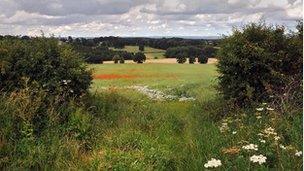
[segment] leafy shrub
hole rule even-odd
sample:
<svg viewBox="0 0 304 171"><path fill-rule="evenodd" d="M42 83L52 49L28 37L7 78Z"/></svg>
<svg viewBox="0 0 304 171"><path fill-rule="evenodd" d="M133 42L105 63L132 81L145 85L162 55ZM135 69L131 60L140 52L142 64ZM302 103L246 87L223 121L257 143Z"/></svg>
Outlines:
<svg viewBox="0 0 304 171"><path fill-rule="evenodd" d="M196 58L194 57L189 57L189 64L194 64L196 62Z"/></svg>
<svg viewBox="0 0 304 171"><path fill-rule="evenodd" d="M239 105L249 104L253 102L258 102L271 100L274 95L280 94L284 94L283 89L290 84L290 79L295 77L300 78L300 77L296 75L301 75L302 71L302 37L284 34L285 30L284 27L275 27L267 26L262 23L257 24L251 24L246 26L241 30L234 30L232 35L224 39L219 54L219 58L218 69L220 74L219 79L219 88L226 99L229 99L235 102ZM298 82L296 87L301 87L302 83Z"/></svg>
<svg viewBox="0 0 304 171"><path fill-rule="evenodd" d="M46 38L36 38L29 40L21 40L8 38L0 41L0 86L1 90L4 92L17 90L26 86L33 86L44 89L50 95L58 95L67 97L74 96L79 96L87 92L91 82L91 72L87 70L86 66L80 58L78 54L66 45L59 45L57 40L53 38L48 39Z"/></svg>
<svg viewBox="0 0 304 171"><path fill-rule="evenodd" d="M186 58L186 53L179 53L181 54L177 54L176 58L178 63L181 64L185 63L187 59Z"/></svg>
<svg viewBox="0 0 304 171"><path fill-rule="evenodd" d="M198 57L198 62L201 64L206 64L208 61L208 57L204 54L203 53L199 55L201 56Z"/></svg>
<svg viewBox="0 0 304 171"><path fill-rule="evenodd" d="M137 52L134 56L133 61L139 63L143 63L146 59L146 58L145 54L141 52Z"/></svg>
<svg viewBox="0 0 304 171"><path fill-rule="evenodd" d="M119 61L119 63L123 64L124 62L125 64L125 61L123 57L121 57Z"/></svg>
<svg viewBox="0 0 304 171"><path fill-rule="evenodd" d="M120 56L118 55L114 55L113 59L112 59L116 65L119 61L120 59Z"/></svg>

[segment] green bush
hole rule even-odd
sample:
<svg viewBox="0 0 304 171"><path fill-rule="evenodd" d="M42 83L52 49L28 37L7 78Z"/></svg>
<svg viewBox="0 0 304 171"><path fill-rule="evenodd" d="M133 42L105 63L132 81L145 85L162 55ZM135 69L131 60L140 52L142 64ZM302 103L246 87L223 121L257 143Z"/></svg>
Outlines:
<svg viewBox="0 0 304 171"><path fill-rule="evenodd" d="M118 55L114 55L113 59L112 59L116 65L119 61L120 59L120 56Z"/></svg>
<svg viewBox="0 0 304 171"><path fill-rule="evenodd" d="M220 74L219 79L219 88L226 99L229 99L235 102L239 105L245 105L254 102L268 101L275 96L280 94L284 94L284 88L290 84L290 80L296 80L290 78L295 78L302 74L302 37L298 36L294 36L298 34L288 35L284 33L285 31L284 27L279 26L275 27L267 26L262 23L257 24L250 24L246 26L241 30L234 30L232 35L223 40L219 54L218 70ZM296 83L296 87L300 87L302 78L297 80L300 82Z"/></svg>
<svg viewBox="0 0 304 171"><path fill-rule="evenodd" d="M189 64L194 64L196 62L196 58L194 57L189 57Z"/></svg>
<svg viewBox="0 0 304 171"><path fill-rule="evenodd" d="M123 57L121 57L119 61L121 64L125 63L125 61Z"/></svg>
<svg viewBox="0 0 304 171"><path fill-rule="evenodd" d="M134 62L141 63L145 62L146 58L145 54L141 52L137 52L134 56L133 60Z"/></svg>
<svg viewBox="0 0 304 171"><path fill-rule="evenodd" d="M33 86L41 88L50 95L61 95L62 97L79 96L87 92L91 82L91 72L87 70L86 66L80 58L77 53L72 50L69 46L59 44L57 40L53 38L35 38L27 40L12 39L8 38L0 41L0 71L1 69L0 78L0 88L2 92L11 92L25 87L26 86Z"/></svg>
<svg viewBox="0 0 304 171"><path fill-rule="evenodd" d="M186 58L187 54L185 53L180 53L176 55L176 59L179 64L181 64L185 63L187 59Z"/></svg>
<svg viewBox="0 0 304 171"><path fill-rule="evenodd" d="M198 62L201 64L206 64L208 62L208 58L203 52L198 58Z"/></svg>

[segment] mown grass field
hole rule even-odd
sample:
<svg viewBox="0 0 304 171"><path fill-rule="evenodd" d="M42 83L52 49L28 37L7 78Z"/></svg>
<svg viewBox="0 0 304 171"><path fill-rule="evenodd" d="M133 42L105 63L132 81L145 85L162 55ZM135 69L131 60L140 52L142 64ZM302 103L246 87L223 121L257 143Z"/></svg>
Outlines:
<svg viewBox="0 0 304 171"><path fill-rule="evenodd" d="M85 157L88 167L95 169L133 170L205 170L204 164L212 158L221 159L222 165L218 170L244 170L253 169L266 170L270 167L279 168L293 168L298 169L302 167L301 157L295 155L296 151L301 149L301 123L302 115L291 118L287 117L277 117L274 111L257 112L253 109L238 111L223 108L224 104L219 100L215 87L217 74L215 65L191 65L169 64L125 64L121 65L109 64L102 65L90 65L89 67L94 70L95 77L102 75L101 79L95 79L91 91L103 94L105 102L109 104L110 108L105 108L105 123L102 127L102 137L91 155ZM182 102L175 100L161 101L149 99L146 95L127 87L134 85L146 85L153 89L161 90L166 93L181 96L190 96L197 99L194 101ZM274 128L281 140L276 141L273 136L263 138L267 143L262 143L258 134L269 127ZM267 155L267 164L260 165L250 162L250 156L260 154ZM241 147L251 143L258 144L259 151L245 150ZM226 123L228 127L221 131L221 126ZM281 149L281 144L287 149Z"/></svg>
<svg viewBox="0 0 304 171"><path fill-rule="evenodd" d="M155 57L159 59L164 58L165 50L159 49L154 48L145 46L144 52L142 52L146 55L147 59L154 59ZM139 52L139 50L138 46L126 46L122 49L118 49L112 48L111 49L119 51L119 50L123 50L128 52L132 52L134 53Z"/></svg>

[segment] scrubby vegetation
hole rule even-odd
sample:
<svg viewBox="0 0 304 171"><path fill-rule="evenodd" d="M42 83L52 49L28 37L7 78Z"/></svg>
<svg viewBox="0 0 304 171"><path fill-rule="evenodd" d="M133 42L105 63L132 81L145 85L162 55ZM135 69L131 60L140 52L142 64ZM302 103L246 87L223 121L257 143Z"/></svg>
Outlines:
<svg viewBox="0 0 304 171"><path fill-rule="evenodd" d="M259 24L253 24L245 26L242 30L235 30L232 35L223 40L222 48L219 53L220 58L218 68L221 75L219 78L219 83L220 89L226 99L230 99L240 105L246 105L253 102L261 102L278 101L285 94L286 98L294 99L296 101L302 101L302 67L303 53L302 49L303 45L302 38L303 32L301 28L303 23L299 23L298 28L298 32L286 36L284 27L271 27L261 23ZM295 103L300 106L302 103ZM279 105L284 105L280 103Z"/></svg>
<svg viewBox="0 0 304 171"><path fill-rule="evenodd" d="M280 27L269 27L262 24L252 24L234 32L224 40L219 53L219 65L204 65L151 64L133 65L129 64L119 65L86 65L79 54L74 51L72 47L53 38L29 38L1 37L0 45L0 170L202 170L206 169L229 170L302 170L302 153L303 130L302 121L302 80L302 23L299 23L297 32L288 34ZM135 61L140 63L144 61L144 54L139 52ZM200 53L198 59L201 64L209 59ZM91 76L90 68L94 73L94 80L90 90ZM180 53L181 61L186 61L187 54Z"/></svg>

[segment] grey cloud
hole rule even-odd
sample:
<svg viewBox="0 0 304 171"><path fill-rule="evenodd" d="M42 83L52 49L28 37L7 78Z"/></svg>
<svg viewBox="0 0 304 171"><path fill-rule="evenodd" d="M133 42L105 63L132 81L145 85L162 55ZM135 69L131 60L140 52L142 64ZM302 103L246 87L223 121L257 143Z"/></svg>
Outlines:
<svg viewBox="0 0 304 171"><path fill-rule="evenodd" d="M40 28L47 28L50 32L53 30L67 34L74 33L79 33L91 35L96 34L96 30L103 34L110 34L114 33L121 34L131 34L132 31L137 30L139 34L145 33L154 34L162 33L167 30L176 31L174 34L179 34L175 28L183 28L182 34L191 33L200 34L196 30L212 30L220 32L227 32L233 26L237 26L249 21L255 21L262 18L268 21L282 24L291 25L298 19L302 19L303 10L302 8L303 0L0 0L0 34L30 30L34 30ZM86 26L84 30L82 25ZM205 34L210 32L201 32Z"/></svg>

